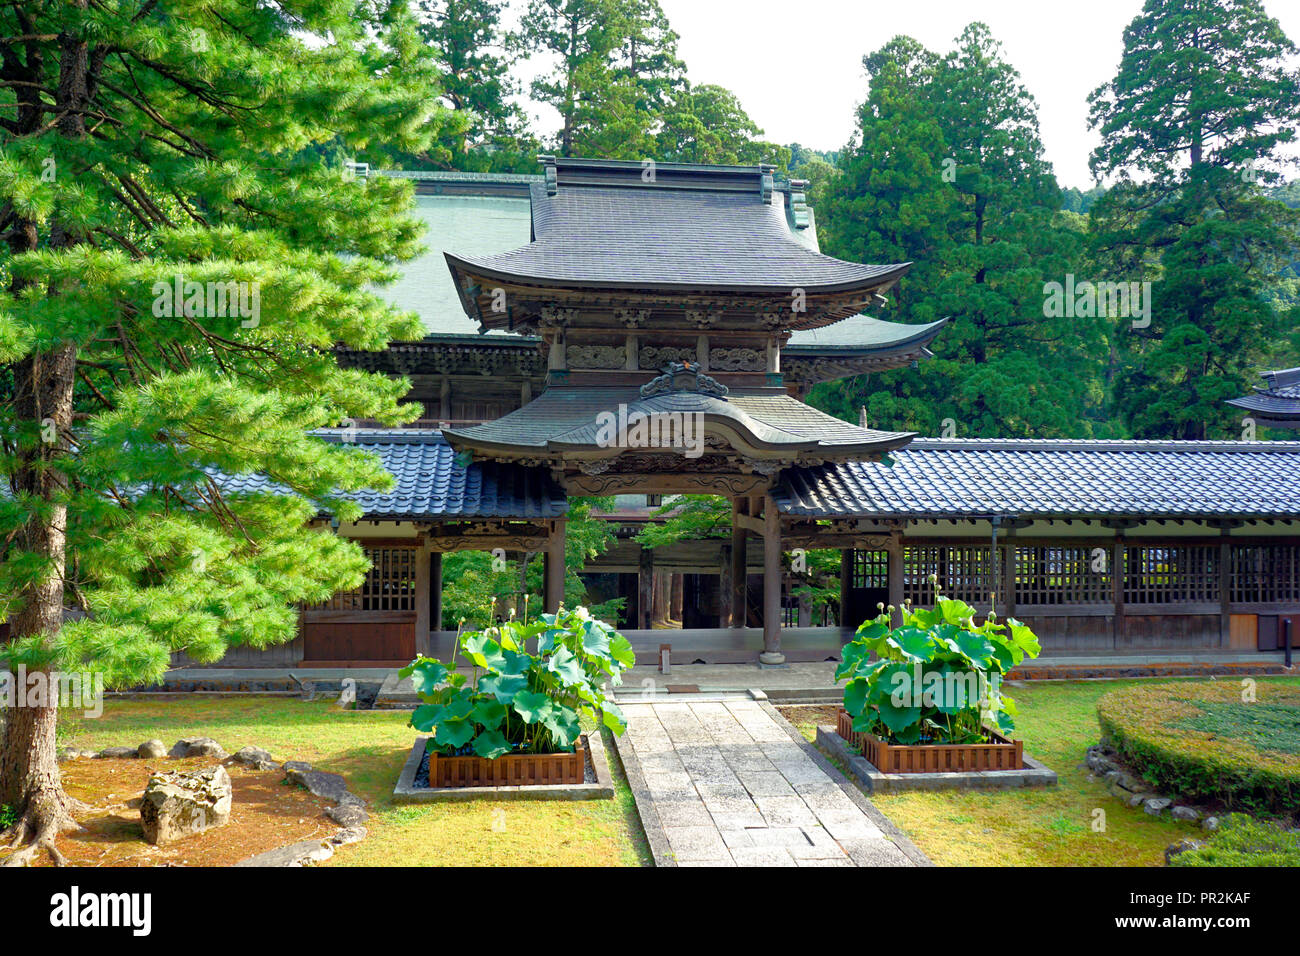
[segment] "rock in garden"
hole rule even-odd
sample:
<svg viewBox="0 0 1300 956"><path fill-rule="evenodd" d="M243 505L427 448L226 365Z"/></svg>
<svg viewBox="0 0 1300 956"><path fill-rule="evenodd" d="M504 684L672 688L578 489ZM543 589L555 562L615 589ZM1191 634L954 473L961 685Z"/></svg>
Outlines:
<svg viewBox="0 0 1300 956"><path fill-rule="evenodd" d="M1172 808L1171 815L1175 819L1192 822L1198 821L1201 817L1201 812L1192 807L1179 805Z"/></svg>
<svg viewBox="0 0 1300 956"><path fill-rule="evenodd" d="M1129 774L1121 772L1113 781L1117 786L1130 793L1137 793L1142 791L1147 786L1144 781L1136 778Z"/></svg>
<svg viewBox="0 0 1300 956"><path fill-rule="evenodd" d="M1216 816L1207 816L1202 822L1202 829L1209 831L1214 831L1219 829L1220 823L1220 819Z"/></svg>
<svg viewBox="0 0 1300 956"><path fill-rule="evenodd" d="M281 767L287 775L296 772L310 772L312 768L310 763L302 761L287 761Z"/></svg>
<svg viewBox="0 0 1300 956"><path fill-rule="evenodd" d="M1134 793L1127 796L1125 801L1129 807L1136 808L1145 804L1146 801L1157 797L1158 795L1148 792L1143 793Z"/></svg>
<svg viewBox="0 0 1300 956"><path fill-rule="evenodd" d="M137 754L136 748L128 747L108 747L98 752L97 757L105 759L112 759L135 758Z"/></svg>
<svg viewBox="0 0 1300 956"><path fill-rule="evenodd" d="M1201 841L1190 839L1184 839L1168 847L1165 851L1165 861L1168 865L1172 858L1184 852L1201 848L1205 844Z"/></svg>
<svg viewBox="0 0 1300 956"><path fill-rule="evenodd" d="M228 755L218 743L210 738L204 737L181 738L171 749L170 756L174 758L180 758L200 756L213 757L217 759L225 759Z"/></svg>
<svg viewBox="0 0 1300 956"><path fill-rule="evenodd" d="M286 770L286 776L289 781L305 788L314 795L331 800L338 804L349 803L358 803L359 799L348 792L345 780L341 775L317 771L302 771L295 769Z"/></svg>
<svg viewBox="0 0 1300 956"><path fill-rule="evenodd" d="M232 800L231 781L224 767L217 766L193 772L170 771L154 773L150 778L140 803L140 815L146 841L155 845L163 845L229 823Z"/></svg>
<svg viewBox="0 0 1300 956"><path fill-rule="evenodd" d="M330 838L329 842L337 847L359 842L365 838L368 832L366 828L358 826L341 829Z"/></svg>
<svg viewBox="0 0 1300 956"><path fill-rule="evenodd" d="M238 862L233 866L240 867L296 867L329 859L334 854L334 845L327 841L308 840L271 850Z"/></svg>
<svg viewBox="0 0 1300 956"><path fill-rule="evenodd" d="M264 771L278 769L279 765L274 761L269 752L252 746L245 746L235 753L231 759L250 768Z"/></svg>
<svg viewBox="0 0 1300 956"><path fill-rule="evenodd" d="M1154 816L1158 816L1172 804L1172 800L1167 798L1155 797L1146 800L1143 805L1144 811L1149 814Z"/></svg>
<svg viewBox="0 0 1300 956"><path fill-rule="evenodd" d="M365 809L357 803L345 803L326 809L325 813L332 820L345 828L356 828L367 822L369 818Z"/></svg>
<svg viewBox="0 0 1300 956"><path fill-rule="evenodd" d="M166 756L168 751L164 743L158 739L151 739L141 744L137 750L137 757L144 759L160 759Z"/></svg>

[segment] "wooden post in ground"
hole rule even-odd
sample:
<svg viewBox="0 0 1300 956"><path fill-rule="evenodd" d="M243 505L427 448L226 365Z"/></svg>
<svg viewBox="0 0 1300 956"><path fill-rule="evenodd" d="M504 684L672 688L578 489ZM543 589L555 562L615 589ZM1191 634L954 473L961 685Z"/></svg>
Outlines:
<svg viewBox="0 0 1300 956"><path fill-rule="evenodd" d="M888 556L887 578L888 594L887 604L893 605L896 609L891 618L891 624L900 625L902 621L902 608L905 596L904 591L904 572L903 563L904 547L901 534L896 534L891 537L886 549Z"/></svg>
<svg viewBox="0 0 1300 956"><path fill-rule="evenodd" d="M1231 599L1231 556L1230 529L1226 524L1221 530L1221 536L1219 548L1219 583L1220 605L1220 646L1225 648L1230 645L1231 615L1230 607Z"/></svg>
<svg viewBox="0 0 1300 956"><path fill-rule="evenodd" d="M1113 630L1113 649L1117 650L1125 634L1124 588L1125 584L1125 549L1124 534L1120 529L1116 534L1112 548L1111 565L1112 589L1112 598L1114 605Z"/></svg>
<svg viewBox="0 0 1300 956"><path fill-rule="evenodd" d="M637 616L638 628L644 630L650 629L653 610L654 580L653 563L653 550L643 546L640 553L638 575L638 612Z"/></svg>
<svg viewBox="0 0 1300 956"><path fill-rule="evenodd" d="M842 632L851 631L855 626L852 620L852 596L854 549L845 547L841 552L840 577L840 600L839 625Z"/></svg>
<svg viewBox="0 0 1300 956"><path fill-rule="evenodd" d="M442 552L431 552L429 556L429 583L430 587L429 602L429 632L435 632L442 629L442 619L443 603L442 599L443 579L442 573L443 557Z"/></svg>
<svg viewBox="0 0 1300 956"><path fill-rule="evenodd" d="M544 609L548 613L556 613L564 598L566 572L565 565L565 555L566 523L564 519L555 519L552 524L552 530L546 545L544 578L545 582Z"/></svg>
<svg viewBox="0 0 1300 956"><path fill-rule="evenodd" d="M734 628L746 627L747 593L747 555L748 533L736 520L737 516L746 515L749 509L747 499L739 497L732 500L733 510L731 560L730 626Z"/></svg>
<svg viewBox="0 0 1300 956"><path fill-rule="evenodd" d="M732 545L728 543L723 543L720 549L718 597L718 628L726 628L731 626L732 574Z"/></svg>
<svg viewBox="0 0 1300 956"><path fill-rule="evenodd" d="M782 623L781 602L782 572L779 516L774 498L769 494L764 498L763 511L764 534L763 617L764 650L758 657L761 664L782 664L785 658L780 649Z"/></svg>

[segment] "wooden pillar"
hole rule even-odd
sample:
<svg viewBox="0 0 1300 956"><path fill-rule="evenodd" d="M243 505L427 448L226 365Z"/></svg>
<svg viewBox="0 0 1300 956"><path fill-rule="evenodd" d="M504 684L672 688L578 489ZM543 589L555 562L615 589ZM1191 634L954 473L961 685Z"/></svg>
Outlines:
<svg viewBox="0 0 1300 956"><path fill-rule="evenodd" d="M1015 529L1014 524L1005 529L1005 541L1003 551L1004 561L1001 588L1004 604L1003 617L1014 616L1015 608L1016 554Z"/></svg>
<svg viewBox="0 0 1300 956"><path fill-rule="evenodd" d="M429 557L429 571L428 576L430 588L429 613L429 626L432 631L442 630L442 595L443 583L442 576L443 554L439 552L430 552Z"/></svg>
<svg viewBox="0 0 1300 956"><path fill-rule="evenodd" d="M852 619L852 593L854 552L852 548L841 549L840 578L840 611L839 624L842 631L851 630L854 626Z"/></svg>
<svg viewBox="0 0 1300 956"><path fill-rule="evenodd" d="M432 650L430 635L432 615L431 615L433 596L439 592L431 574L431 555L426 545L422 542L415 556L414 606L416 611L415 634L415 649L417 653L430 654ZM431 628L438 629L435 623Z"/></svg>
<svg viewBox="0 0 1300 956"><path fill-rule="evenodd" d="M638 583L638 620L637 625L639 629L647 630L651 628L651 620L653 609L654 576L653 571L653 549L642 547L639 560Z"/></svg>
<svg viewBox="0 0 1300 956"><path fill-rule="evenodd" d="M1125 545L1123 531L1117 531L1112 547L1111 564L1112 588L1112 598L1114 606L1113 629L1113 648L1117 650L1125 635L1124 591L1125 581Z"/></svg>
<svg viewBox="0 0 1300 956"><path fill-rule="evenodd" d="M441 422L448 422L451 418L450 382L448 377L444 375L440 378L439 397L439 416Z"/></svg>
<svg viewBox="0 0 1300 956"><path fill-rule="evenodd" d="M891 618L891 623L895 625L901 624L902 618L902 608L905 596L904 591L903 557L904 546L901 534L894 534L887 545L888 561L887 575L888 583L888 604L893 605L896 609Z"/></svg>
<svg viewBox="0 0 1300 956"><path fill-rule="evenodd" d="M669 618L680 626L683 621L684 597L684 578L681 572L670 576L670 587Z"/></svg>
<svg viewBox="0 0 1300 956"><path fill-rule="evenodd" d="M747 560L748 532L740 526L736 516L748 514L748 501L743 498L735 498L732 503L733 507L731 558L732 573L731 577L730 614L730 627L741 628L746 626L748 573Z"/></svg>
<svg viewBox="0 0 1300 956"><path fill-rule="evenodd" d="M781 664L786 660L780 649L782 624L781 601L782 580L781 547L779 516L773 496L769 495L764 498L763 510L764 540L763 609L763 634L764 648L758 657L761 664Z"/></svg>
<svg viewBox="0 0 1300 956"><path fill-rule="evenodd" d="M725 543L720 546L719 575L719 581L717 594L718 620L718 628L727 628L731 626L732 575L732 544Z"/></svg>
<svg viewBox="0 0 1300 956"><path fill-rule="evenodd" d="M1231 600L1231 581L1230 570L1231 554L1230 527L1224 526L1221 530L1221 538L1219 548L1219 582L1220 604L1220 646L1227 648L1230 644L1231 616L1230 606Z"/></svg>
<svg viewBox="0 0 1300 956"><path fill-rule="evenodd" d="M544 572L545 589L544 600L544 610L548 613L557 613L564 598L566 571L565 566L565 529L566 523L564 519L557 519L552 522L552 530L546 545Z"/></svg>

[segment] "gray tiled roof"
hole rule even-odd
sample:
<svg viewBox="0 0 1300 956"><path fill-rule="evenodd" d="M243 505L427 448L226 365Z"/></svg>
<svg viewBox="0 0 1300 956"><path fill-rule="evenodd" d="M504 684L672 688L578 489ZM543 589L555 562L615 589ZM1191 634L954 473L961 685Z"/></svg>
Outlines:
<svg viewBox="0 0 1300 956"><path fill-rule="evenodd" d="M1266 384L1255 388L1255 394L1227 401L1228 404L1256 414L1266 426L1273 422L1288 423L1300 423L1300 368L1261 373Z"/></svg>
<svg viewBox="0 0 1300 956"><path fill-rule="evenodd" d="M1087 441L972 439L960 440L917 439L904 449L891 453L892 467L863 461L785 470L775 495L782 512L801 515L874 517L888 515L934 518L1004 515L1051 518L1088 517L1223 517L1300 519L1300 442L1205 442Z"/></svg>
<svg viewBox="0 0 1300 956"><path fill-rule="evenodd" d="M436 429L358 429L349 433L349 444L378 455L396 483L389 492L362 491L346 494L363 508L366 518L435 521L480 518L541 519L562 517L567 512L567 497L545 469L478 461L467 467L454 463L455 452ZM231 491L258 492L275 488L265 476L253 475L226 479L221 483ZM315 434L332 442L341 442L345 436L342 430L325 430Z"/></svg>
<svg viewBox="0 0 1300 956"><path fill-rule="evenodd" d="M597 416L604 411L617 414L620 404L630 413L699 412L716 422L725 422L757 445L794 452L815 450L876 451L902 446L911 437L910 433L876 431L852 425L814 409L783 392L732 391L723 399L684 390L643 398L638 387L551 387L525 406L498 419L480 425L445 430L449 440L459 445L509 447L521 450L593 447L597 437Z"/></svg>
<svg viewBox="0 0 1300 956"><path fill-rule="evenodd" d="M552 196L542 184L532 186L533 241L510 252L492 255L452 254L445 256L454 274L459 270L503 280L609 288L701 289L787 293L794 287L810 291L853 289L899 277L908 270L908 264L868 265L844 262L814 251L791 236L780 191L767 204L757 192L685 191L631 187L563 186Z"/></svg>

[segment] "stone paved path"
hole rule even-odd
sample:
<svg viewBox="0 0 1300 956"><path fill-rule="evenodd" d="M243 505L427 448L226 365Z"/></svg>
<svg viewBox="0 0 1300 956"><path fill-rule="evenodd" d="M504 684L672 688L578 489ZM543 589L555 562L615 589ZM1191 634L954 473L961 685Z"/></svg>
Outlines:
<svg viewBox="0 0 1300 956"><path fill-rule="evenodd" d="M630 745L645 783L638 804L649 830L658 823L679 866L912 866L907 856L757 701L740 699L696 702L624 703L629 728L619 747Z"/></svg>

